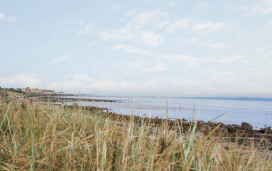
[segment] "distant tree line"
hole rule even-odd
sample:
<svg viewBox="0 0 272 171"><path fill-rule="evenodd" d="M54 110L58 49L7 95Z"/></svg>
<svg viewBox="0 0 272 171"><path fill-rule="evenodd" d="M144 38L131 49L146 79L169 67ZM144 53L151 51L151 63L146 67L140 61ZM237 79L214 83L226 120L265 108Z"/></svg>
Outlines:
<svg viewBox="0 0 272 171"><path fill-rule="evenodd" d="M17 88L19 89L11 88L4 88L0 87L0 91L9 91L19 93L23 93L22 90L23 89Z"/></svg>

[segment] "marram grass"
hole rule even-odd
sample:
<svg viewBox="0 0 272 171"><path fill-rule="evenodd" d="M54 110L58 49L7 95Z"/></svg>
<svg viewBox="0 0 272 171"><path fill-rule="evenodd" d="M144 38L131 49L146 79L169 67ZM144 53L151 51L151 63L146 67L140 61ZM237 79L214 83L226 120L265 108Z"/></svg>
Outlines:
<svg viewBox="0 0 272 171"><path fill-rule="evenodd" d="M132 116L130 121L118 120L113 120L98 110L89 111L83 108L72 109L41 102L33 102L26 100L20 100L15 99L7 101L0 100L0 170L109 170L272 170L271 151L258 149L256 144L244 146L237 143L223 142L219 132L216 136L212 136L217 129L211 130L209 134L205 136L196 130L196 124L192 126L189 132L184 133L182 125L177 124L170 129L166 123L156 127L147 120L134 121Z"/></svg>

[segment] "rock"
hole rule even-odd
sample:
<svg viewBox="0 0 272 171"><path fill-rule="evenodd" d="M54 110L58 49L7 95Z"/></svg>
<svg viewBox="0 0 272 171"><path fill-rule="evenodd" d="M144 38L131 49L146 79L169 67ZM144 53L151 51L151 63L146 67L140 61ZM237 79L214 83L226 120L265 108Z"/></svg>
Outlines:
<svg viewBox="0 0 272 171"><path fill-rule="evenodd" d="M236 124L232 124L233 127L236 128L240 127L240 126Z"/></svg>
<svg viewBox="0 0 272 171"><path fill-rule="evenodd" d="M184 122L188 122L188 120L183 118L182 121Z"/></svg>
<svg viewBox="0 0 272 171"><path fill-rule="evenodd" d="M265 133L265 131L266 133L265 128L262 128L258 131L261 133Z"/></svg>
<svg viewBox="0 0 272 171"><path fill-rule="evenodd" d="M262 128L258 131L261 133L266 133L271 134L272 132L270 125L269 127L263 128Z"/></svg>
<svg viewBox="0 0 272 171"><path fill-rule="evenodd" d="M248 131L252 130L253 126L246 122L242 122L242 123L241 127L246 130Z"/></svg>
<svg viewBox="0 0 272 171"><path fill-rule="evenodd" d="M227 131L233 133L231 132L235 132L235 128L231 125L226 125L225 127L225 131L226 129Z"/></svg>

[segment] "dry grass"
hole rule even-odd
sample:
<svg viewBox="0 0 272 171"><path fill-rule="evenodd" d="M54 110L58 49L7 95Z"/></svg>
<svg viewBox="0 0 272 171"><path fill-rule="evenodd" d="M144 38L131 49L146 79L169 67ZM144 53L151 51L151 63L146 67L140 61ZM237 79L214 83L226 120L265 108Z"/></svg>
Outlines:
<svg viewBox="0 0 272 171"><path fill-rule="evenodd" d="M251 146L242 146L237 143L222 142L220 136L213 137L212 134L219 130L213 129L208 136L204 136L199 132L195 131L196 125L193 125L189 132L183 134L182 125L176 125L169 130L167 123L160 126L155 126L143 120L135 124L132 116L129 122L112 120L100 111L92 111L81 108L74 109L57 106L47 103L24 101L14 99L7 102L0 99L0 170L272 170L271 153L269 150L259 150L253 142Z"/></svg>

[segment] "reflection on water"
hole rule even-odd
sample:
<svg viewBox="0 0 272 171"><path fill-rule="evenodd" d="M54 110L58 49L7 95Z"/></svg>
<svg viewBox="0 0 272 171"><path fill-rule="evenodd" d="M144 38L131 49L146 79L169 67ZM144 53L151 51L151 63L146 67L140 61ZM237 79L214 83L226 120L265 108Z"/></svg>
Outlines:
<svg viewBox="0 0 272 171"><path fill-rule="evenodd" d="M163 98L137 97L105 97L83 96L76 96L74 98L92 99L119 100L116 102L93 102L79 101L78 104L84 106L91 106L107 108L116 113L128 115L134 114L139 116L156 117L165 118L167 113L169 119L183 118L191 120L194 118L194 120L197 116L199 120L208 121L222 114L225 114L215 121L222 122L228 124L240 124L243 122L247 122L258 128L266 126L272 126L272 102L262 101L249 101L227 100L218 100L196 99ZM72 104L72 102L66 102L66 104Z"/></svg>

